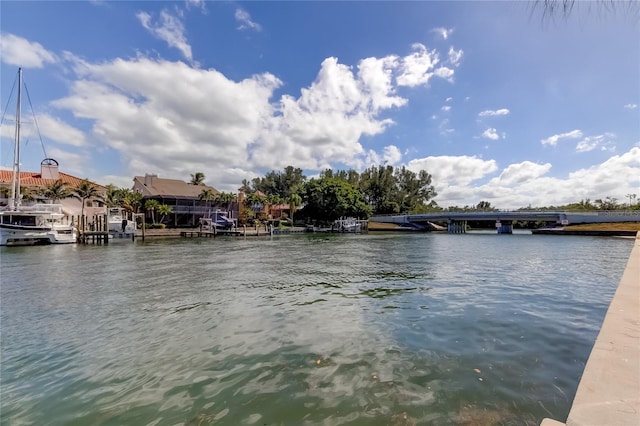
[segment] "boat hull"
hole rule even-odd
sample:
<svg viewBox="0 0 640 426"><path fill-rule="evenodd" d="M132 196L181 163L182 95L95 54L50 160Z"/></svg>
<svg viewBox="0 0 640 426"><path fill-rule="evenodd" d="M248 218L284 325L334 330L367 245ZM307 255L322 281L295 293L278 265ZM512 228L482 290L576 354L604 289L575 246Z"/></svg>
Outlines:
<svg viewBox="0 0 640 426"><path fill-rule="evenodd" d="M77 235L75 229L71 227L52 228L42 227L33 227L4 225L0 225L0 246L14 246L35 245L58 244L71 244L77 242Z"/></svg>

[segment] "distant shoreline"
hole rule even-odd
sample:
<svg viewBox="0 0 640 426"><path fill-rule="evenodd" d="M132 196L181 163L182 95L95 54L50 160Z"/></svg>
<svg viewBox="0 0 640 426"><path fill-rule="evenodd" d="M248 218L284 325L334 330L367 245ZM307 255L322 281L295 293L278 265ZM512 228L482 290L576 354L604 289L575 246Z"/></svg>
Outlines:
<svg viewBox="0 0 640 426"><path fill-rule="evenodd" d="M622 222L620 223L605 223L583 224L571 225L563 227L551 228L543 228L531 230L532 234L547 235L579 235L602 236L635 236L640 230L640 222ZM369 222L369 231L404 232L414 232L414 229L397 225L392 223L387 223Z"/></svg>

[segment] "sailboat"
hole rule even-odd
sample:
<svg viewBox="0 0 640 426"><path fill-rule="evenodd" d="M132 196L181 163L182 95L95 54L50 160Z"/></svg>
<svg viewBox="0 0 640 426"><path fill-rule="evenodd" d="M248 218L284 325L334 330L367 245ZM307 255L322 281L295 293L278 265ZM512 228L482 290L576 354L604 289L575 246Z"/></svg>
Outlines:
<svg viewBox="0 0 640 426"><path fill-rule="evenodd" d="M15 134L14 161L12 172L11 195L5 209L0 212L0 246L23 245L58 244L73 243L77 242L77 231L73 225L63 223L64 214L60 204L40 204L34 203L27 205L22 205L20 174L20 145L22 78L22 68L18 69L18 83Z"/></svg>

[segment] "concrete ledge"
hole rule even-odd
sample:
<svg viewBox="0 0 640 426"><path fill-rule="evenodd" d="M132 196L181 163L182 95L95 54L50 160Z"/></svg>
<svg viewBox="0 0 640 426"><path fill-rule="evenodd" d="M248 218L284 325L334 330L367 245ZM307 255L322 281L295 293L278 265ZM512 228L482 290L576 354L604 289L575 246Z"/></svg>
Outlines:
<svg viewBox="0 0 640 426"><path fill-rule="evenodd" d="M571 426L596 425L640 426L640 231L636 237L626 268L606 315L601 329L588 360L567 420L566 425ZM541 425L548 426L563 424L545 418Z"/></svg>

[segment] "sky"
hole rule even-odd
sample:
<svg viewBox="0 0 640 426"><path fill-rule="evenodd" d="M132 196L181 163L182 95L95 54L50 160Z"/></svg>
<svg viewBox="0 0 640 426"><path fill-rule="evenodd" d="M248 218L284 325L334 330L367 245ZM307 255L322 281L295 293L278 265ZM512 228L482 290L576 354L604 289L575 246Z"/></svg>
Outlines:
<svg viewBox="0 0 640 426"><path fill-rule="evenodd" d="M3 117L0 167L12 168L17 69L21 66L29 97L23 97L21 169L36 172L45 156L58 160L61 171L102 184L131 188L133 177L153 173L164 178L190 180L191 173L204 172L207 184L234 194L243 181L292 165L313 178L326 168L363 170L371 166L386 165L431 173L440 207L463 206L488 201L499 209L556 205L611 196L624 203L640 190L640 11L632 2L606 8L605 3L578 2L569 16L547 14L535 1L492 2L278 1L244 2L222 1L5 1L0 2L0 92Z"/></svg>

